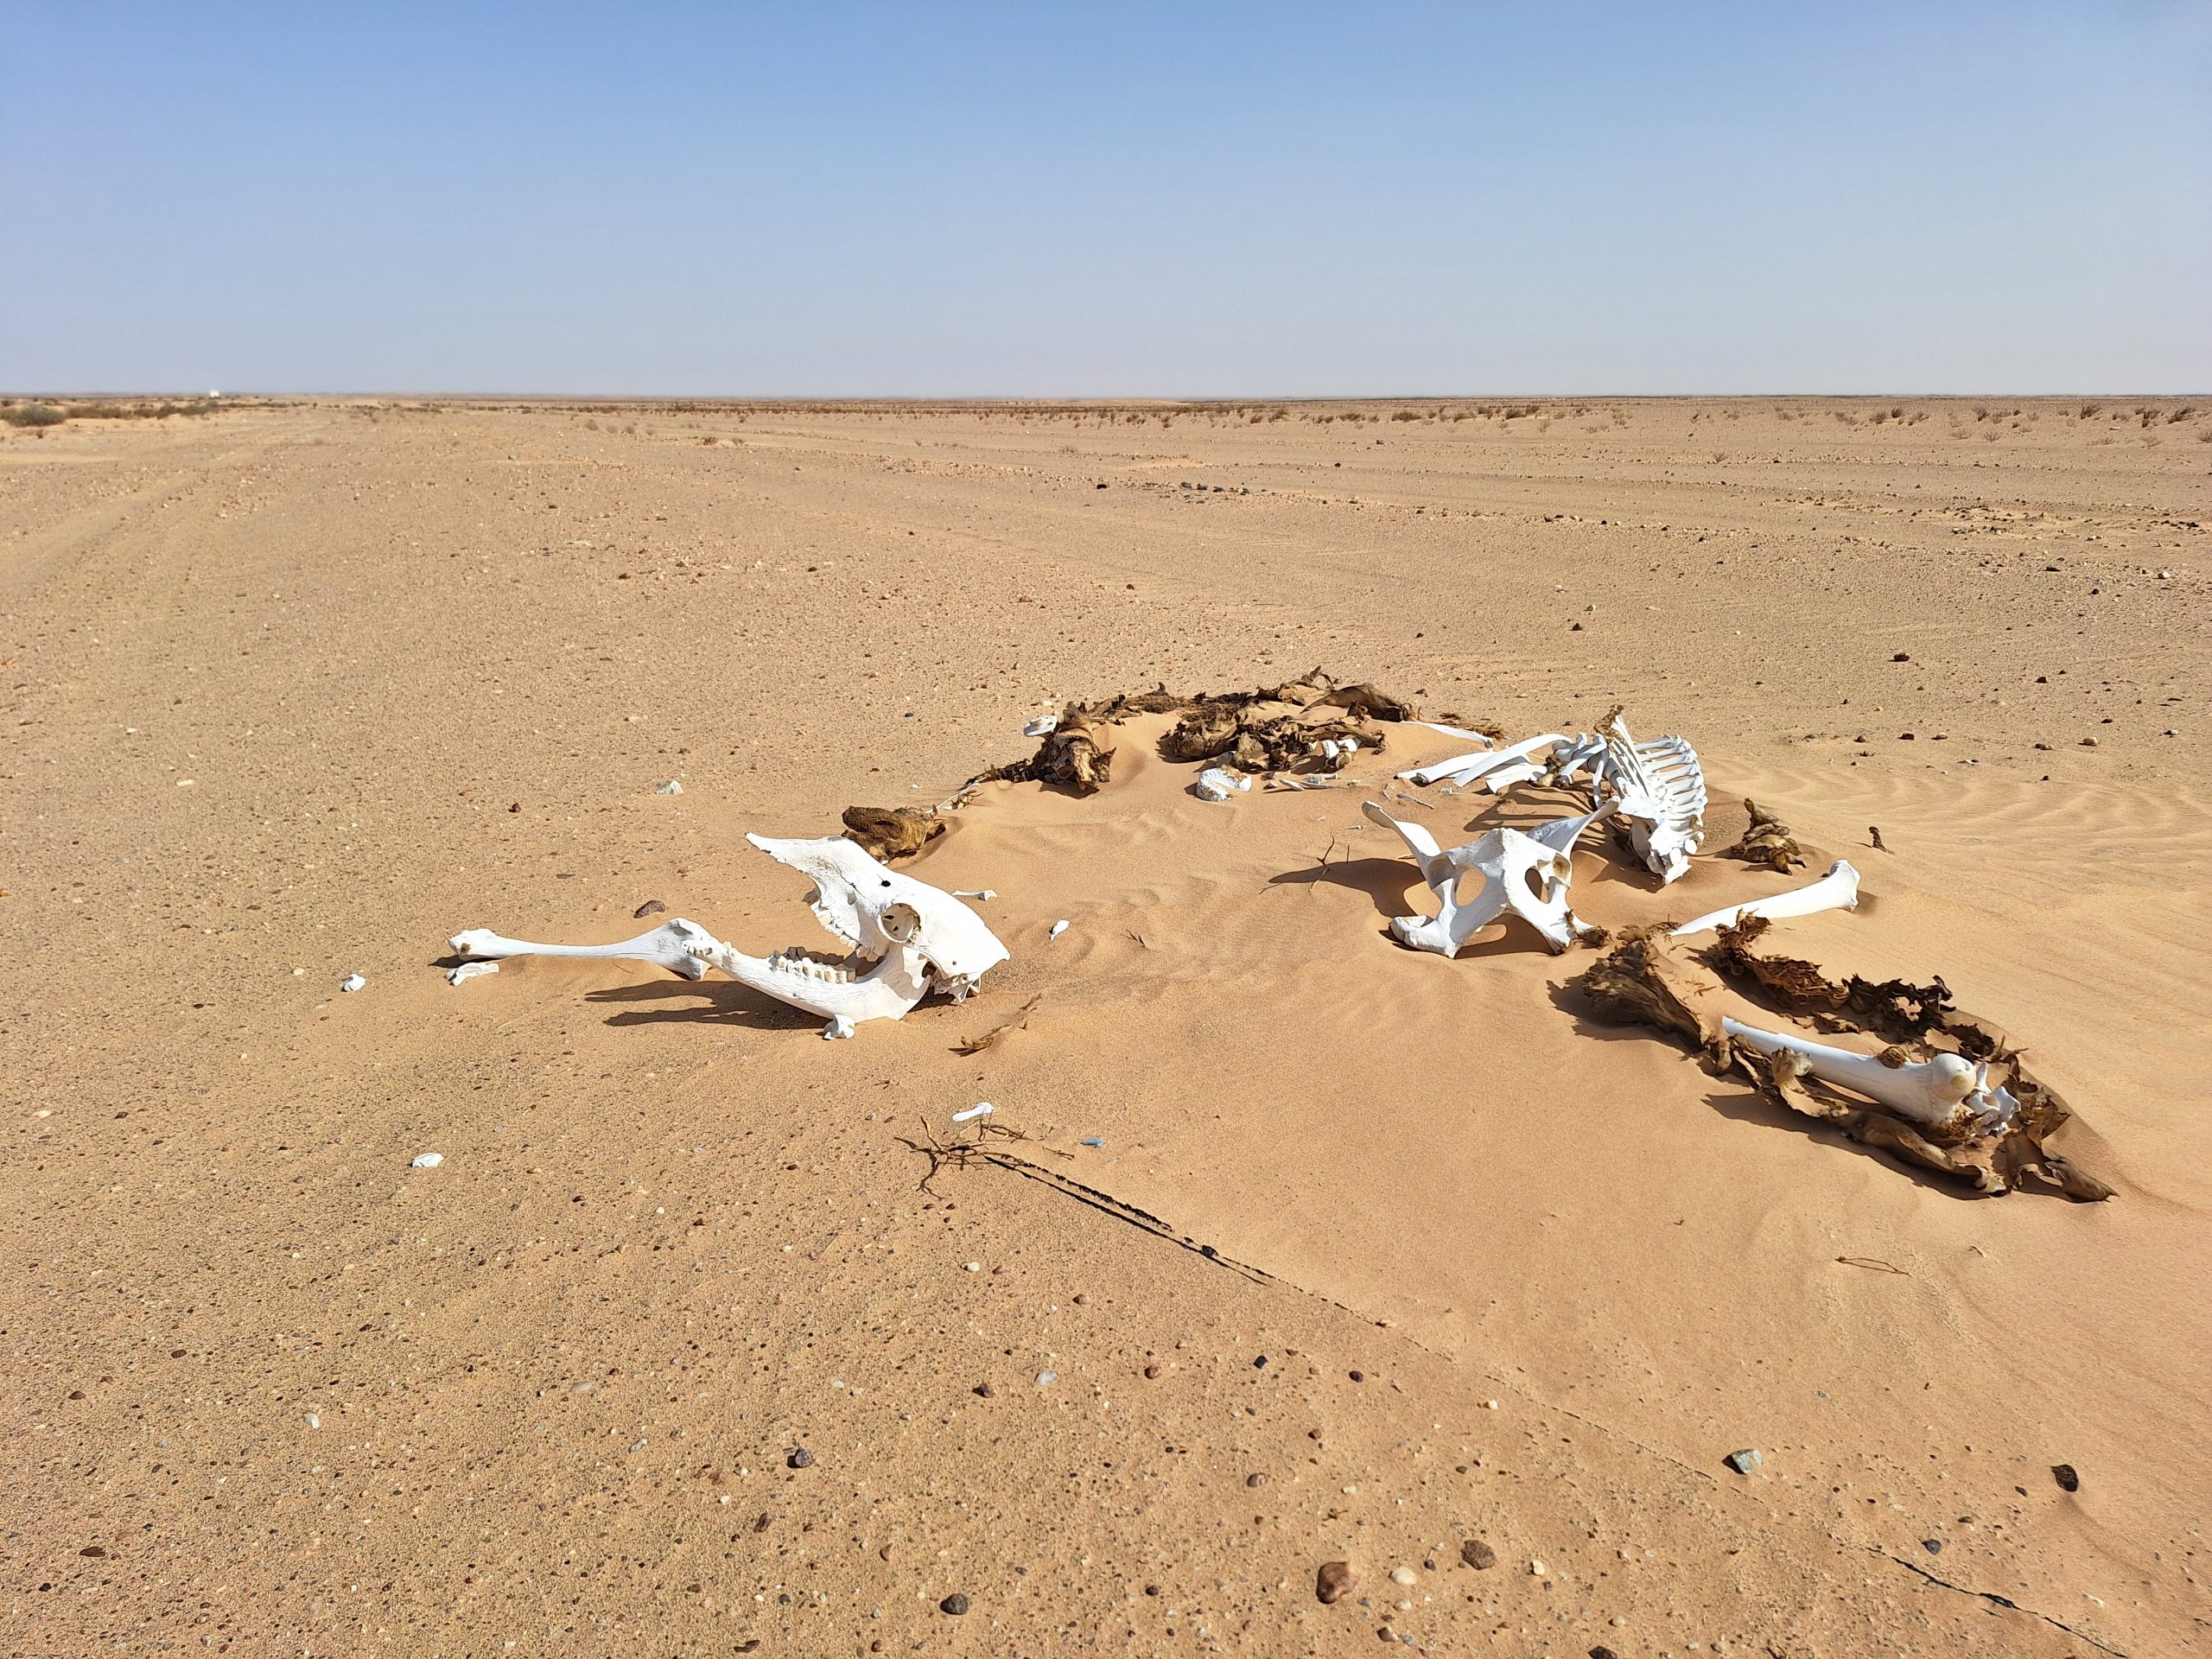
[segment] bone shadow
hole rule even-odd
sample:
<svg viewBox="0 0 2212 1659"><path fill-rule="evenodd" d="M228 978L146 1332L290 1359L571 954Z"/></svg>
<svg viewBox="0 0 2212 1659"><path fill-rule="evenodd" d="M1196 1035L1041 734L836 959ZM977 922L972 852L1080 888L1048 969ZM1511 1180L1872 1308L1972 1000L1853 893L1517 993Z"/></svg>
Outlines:
<svg viewBox="0 0 2212 1659"><path fill-rule="evenodd" d="M605 1023L613 1027L667 1023L709 1023L768 1031L819 1030L825 1022L822 1016L786 1006L732 980L686 981L672 977L667 980L605 988L586 993L584 1000L592 1005L664 1003L675 997L696 999L685 1007L640 1007L611 1014Z"/></svg>
<svg viewBox="0 0 2212 1659"><path fill-rule="evenodd" d="M1280 874L1268 879L1269 887L1315 886L1325 882L1368 895L1379 914L1387 918L1416 913L1419 908L1409 899L1415 887L1426 892L1426 885L1408 860L1402 858L1364 857L1338 860Z"/></svg>
<svg viewBox="0 0 2212 1659"><path fill-rule="evenodd" d="M1774 1104L1756 1090L1706 1073L1675 1036L1642 1025L1615 1025L1598 1019L1586 996L1571 981L1550 986L1548 995L1554 1007L1571 1016L1578 1036L1605 1041L1662 1041L1697 1071L1706 1088L1707 1103L1721 1115L1732 1120L1806 1135L1822 1145L1868 1158L1927 1190L1955 1199L1979 1199L1986 1196L1967 1186L1852 1140L1842 1132Z"/></svg>

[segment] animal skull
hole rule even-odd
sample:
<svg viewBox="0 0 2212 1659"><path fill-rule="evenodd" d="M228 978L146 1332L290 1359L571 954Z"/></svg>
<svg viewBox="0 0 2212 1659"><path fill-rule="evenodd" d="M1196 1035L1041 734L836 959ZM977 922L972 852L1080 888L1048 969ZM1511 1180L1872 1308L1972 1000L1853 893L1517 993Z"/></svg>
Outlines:
<svg viewBox="0 0 2212 1659"><path fill-rule="evenodd" d="M848 1037L861 1020L899 1018L933 989L962 1001L1008 951L976 913L952 895L889 869L847 837L779 840L748 835L752 844L814 880L808 901L817 919L850 953L842 963L827 963L795 948L763 959L743 954L682 918L632 940L596 946L550 945L512 940L482 929L467 931L448 941L454 953L477 960L524 955L606 957L656 962L691 980L712 967L777 1000L825 1019L824 1037Z"/></svg>

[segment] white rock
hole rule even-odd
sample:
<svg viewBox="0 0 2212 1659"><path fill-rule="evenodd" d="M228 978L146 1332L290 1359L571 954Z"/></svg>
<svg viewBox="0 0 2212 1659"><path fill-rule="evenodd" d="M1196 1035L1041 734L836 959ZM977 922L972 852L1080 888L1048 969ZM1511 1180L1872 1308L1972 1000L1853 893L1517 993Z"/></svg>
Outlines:
<svg viewBox="0 0 2212 1659"><path fill-rule="evenodd" d="M1540 1578L1547 1575L1548 1569L1545 1563L1539 1560L1530 1561L1530 1575Z"/></svg>
<svg viewBox="0 0 2212 1659"><path fill-rule="evenodd" d="M1392 1569L1389 1576L1393 1582L1402 1586L1411 1586L1417 1581L1415 1573L1408 1567L1402 1565Z"/></svg>
<svg viewBox="0 0 2212 1659"><path fill-rule="evenodd" d="M344 992L356 992L365 988L367 982L362 976L357 973L349 975L340 982L340 989Z"/></svg>
<svg viewBox="0 0 2212 1659"><path fill-rule="evenodd" d="M443 1162L443 1154L436 1152L428 1152L416 1155L411 1161L411 1166L417 1168L436 1168Z"/></svg>
<svg viewBox="0 0 2212 1659"><path fill-rule="evenodd" d="M1057 1370L1046 1370L1038 1373L1036 1380L1038 1385L1041 1387L1047 1386L1056 1382L1058 1379Z"/></svg>
<svg viewBox="0 0 2212 1659"><path fill-rule="evenodd" d="M1048 931L1048 939L1056 940L1068 929L1070 924L1065 918L1053 922Z"/></svg>
<svg viewBox="0 0 2212 1659"><path fill-rule="evenodd" d="M683 793L683 787L680 780L671 779L657 785L654 791L657 795L666 796L678 796Z"/></svg>

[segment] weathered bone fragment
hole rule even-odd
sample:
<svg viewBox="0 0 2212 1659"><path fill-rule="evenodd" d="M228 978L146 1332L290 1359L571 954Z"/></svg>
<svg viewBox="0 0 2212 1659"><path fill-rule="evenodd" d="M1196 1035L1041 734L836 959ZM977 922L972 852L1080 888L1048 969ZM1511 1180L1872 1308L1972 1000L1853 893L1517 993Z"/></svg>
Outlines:
<svg viewBox="0 0 2212 1659"><path fill-rule="evenodd" d="M483 960L530 955L633 959L657 963L695 980L710 965L765 995L826 1020L825 1036L848 1036L861 1020L901 1017L932 990L964 999L988 969L1006 959L1008 953L978 916L952 895L890 870L849 838L777 840L748 835L751 843L814 880L808 901L818 921L852 953L842 963L828 963L796 950L762 958L747 956L681 918L634 939L599 946L548 945L511 940L482 929L467 931L449 941L454 954Z"/></svg>
<svg viewBox="0 0 2212 1659"><path fill-rule="evenodd" d="M881 808L857 805L848 807L841 817L847 835L873 856L886 861L915 854L947 827L934 807Z"/></svg>
<svg viewBox="0 0 2212 1659"><path fill-rule="evenodd" d="M1779 873L1787 874L1805 862L1804 855L1788 827L1777 817L1746 797L1743 803L1751 821L1744 835L1735 845L1723 850L1720 855L1757 863L1765 863Z"/></svg>
<svg viewBox="0 0 2212 1659"><path fill-rule="evenodd" d="M1208 767L1201 772L1192 786L1192 792L1202 800L1217 803L1229 800L1239 792L1248 792L1251 786L1251 779L1220 767Z"/></svg>
<svg viewBox="0 0 2212 1659"><path fill-rule="evenodd" d="M1566 900L1572 876L1571 852L1510 828L1493 828L1469 844L1446 851L1425 826L1394 818L1377 803L1368 802L1362 810L1370 821L1395 831L1407 846L1440 907L1437 918L1402 917L1392 920L1392 931L1403 944L1452 957L1475 935L1509 909L1535 927L1555 955L1593 931L1573 915ZM1567 847L1587 823L1602 812L1541 828L1563 836ZM1463 874L1478 874L1481 888L1464 903L1458 897Z"/></svg>
<svg viewBox="0 0 2212 1659"><path fill-rule="evenodd" d="M1671 930L1674 937L1684 937L1736 924L1749 917L1771 920L1811 914L1834 908L1856 909L1859 874L1847 861L1839 861L1822 879L1783 893L1709 912Z"/></svg>
<svg viewBox="0 0 2212 1659"><path fill-rule="evenodd" d="M1495 794L1513 783L1543 777L1550 768L1531 758L1538 752L1567 741L1559 734L1545 734L1503 748L1466 754L1397 773L1399 779L1425 785L1445 780L1458 786L1483 779Z"/></svg>
<svg viewBox="0 0 2212 1659"><path fill-rule="evenodd" d="M2002 1089L1991 1092L1986 1063L1978 1064L1955 1053L1938 1052L1924 1062L1891 1064L1884 1058L1862 1055L1786 1033L1764 1031L1724 1017L1723 1032L1765 1055L1785 1050L1799 1058L1811 1076L1876 1102L1897 1116L1927 1128L1955 1128L1963 1122L1983 1132L2002 1129L2009 1122L2017 1105Z"/></svg>

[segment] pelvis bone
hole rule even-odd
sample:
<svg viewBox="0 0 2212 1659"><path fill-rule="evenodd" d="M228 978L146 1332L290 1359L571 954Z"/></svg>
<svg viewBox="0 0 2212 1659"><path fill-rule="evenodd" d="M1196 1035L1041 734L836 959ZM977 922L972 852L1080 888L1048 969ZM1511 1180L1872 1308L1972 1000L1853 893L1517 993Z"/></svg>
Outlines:
<svg viewBox="0 0 2212 1659"><path fill-rule="evenodd" d="M1402 917L1392 920L1392 932L1402 944L1450 957L1509 908L1535 928L1555 955L1592 931L1572 912L1566 899L1572 876L1571 852L1583 829L1615 809L1608 801L1589 814L1543 825L1528 833L1501 826L1459 848L1446 851L1425 826L1393 818L1376 803L1368 802L1362 810L1370 821L1395 830L1409 849L1440 907L1437 917ZM1472 873L1481 878L1480 889L1464 904L1458 897L1462 876Z"/></svg>
<svg viewBox="0 0 2212 1659"><path fill-rule="evenodd" d="M747 836L753 845L814 880L808 901L817 919L850 953L842 963L829 963L794 949L765 958L746 956L683 918L631 940L595 946L543 944L509 939L481 928L465 931L448 941L454 953L475 960L529 955L654 961L687 978L699 979L709 966L779 1001L825 1019L825 1037L849 1036L861 1020L900 1018L932 990L963 1000L988 969L1007 958L1007 950L975 912L952 895L889 869L844 836L779 840Z"/></svg>

